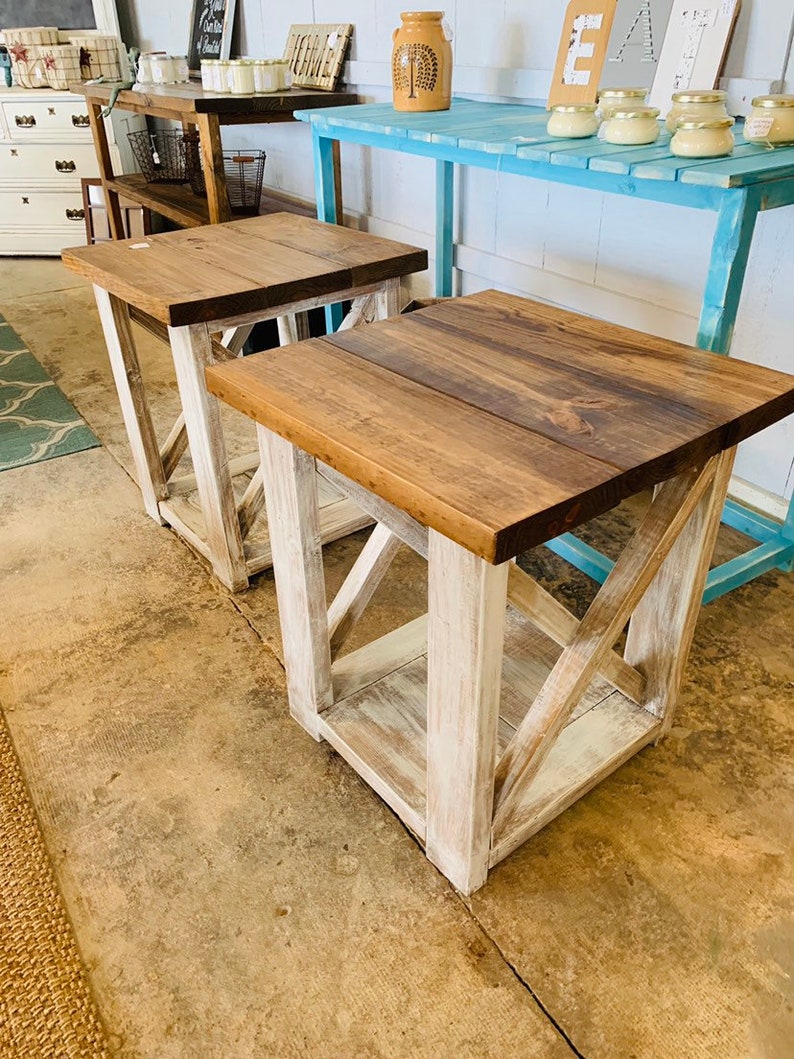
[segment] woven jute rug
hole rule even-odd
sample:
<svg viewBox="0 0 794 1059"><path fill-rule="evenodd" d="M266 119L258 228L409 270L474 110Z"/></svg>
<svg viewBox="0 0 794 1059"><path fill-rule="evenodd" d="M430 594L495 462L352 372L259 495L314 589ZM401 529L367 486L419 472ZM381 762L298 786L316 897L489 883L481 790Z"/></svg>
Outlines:
<svg viewBox="0 0 794 1059"><path fill-rule="evenodd" d="M105 1033L94 1004L73 935L2 712L0 710L0 1059L106 1059L109 1055Z"/></svg>

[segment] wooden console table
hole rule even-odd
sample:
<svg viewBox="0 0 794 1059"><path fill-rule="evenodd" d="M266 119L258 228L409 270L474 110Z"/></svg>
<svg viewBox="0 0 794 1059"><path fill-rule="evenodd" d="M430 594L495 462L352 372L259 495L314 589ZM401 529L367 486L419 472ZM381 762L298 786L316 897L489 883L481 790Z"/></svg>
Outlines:
<svg viewBox="0 0 794 1059"><path fill-rule="evenodd" d="M206 198L194 194L187 185L148 184L140 174L114 175L104 122L100 118L101 111L108 106L115 86L111 84L76 85L73 90L85 95L113 239L125 238L118 202L119 195L140 203L185 228L231 220L224 173L220 128L225 125L264 124L293 120L295 110L308 107L333 107L355 102L357 97L351 93L291 89L276 93L241 96L205 92L199 85L191 84L148 86L145 92L128 90L120 92L113 107L145 115L178 121L185 126L195 126L199 132L202 163L207 192ZM312 214L302 202L265 189L262 212L289 211ZM337 143L332 150L331 162L338 188L339 159Z"/></svg>
<svg viewBox="0 0 794 1059"><path fill-rule="evenodd" d="M295 112L296 118L310 122L313 130L318 217L334 222L340 215L333 161L335 148L343 141L436 159L436 287L438 295L452 294L454 194L454 165L481 167L626 196L716 212L717 220L696 342L700 348L723 354L729 351L758 212L794 204L794 147L771 150L742 142L740 133L733 156L711 161L675 158L669 150L669 134L664 130L657 145L630 148L607 144L594 138L582 140L551 139L546 132L547 112L539 107L454 99L450 111L425 113L398 113L387 103ZM722 520L758 542L758 546L710 572L704 596L706 602L776 567L789 572L794 568L794 500L782 524L728 500ZM605 580L613 564L596 550L567 534L548 545L598 581Z"/></svg>

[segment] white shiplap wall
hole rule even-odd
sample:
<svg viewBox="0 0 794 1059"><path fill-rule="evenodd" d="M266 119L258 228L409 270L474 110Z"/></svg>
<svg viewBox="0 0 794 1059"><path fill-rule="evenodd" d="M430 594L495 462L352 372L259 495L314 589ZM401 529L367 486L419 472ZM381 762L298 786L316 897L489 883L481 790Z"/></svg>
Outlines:
<svg viewBox="0 0 794 1059"><path fill-rule="evenodd" d="M456 268L459 294L495 285L682 341L693 341L715 221L712 215L477 170L460 172ZM454 31L455 71L452 89L459 94L540 101L546 94L567 0L446 0L446 16ZM346 78L366 102L388 100L391 36L406 0L237 0L236 54L281 55L290 23L346 21L355 25ZM344 203L349 220L371 231L431 248L434 217L434 170L432 161L343 145ZM734 356L794 372L791 292L794 288L794 208L761 216L732 348ZM794 91L794 65L789 59L794 0L744 0L725 71L737 100L765 90L783 77ZM266 183L306 198L314 197L309 128L297 125L229 128L224 134L229 145L261 145L267 150ZM736 473L770 497L752 490L752 499L780 515L794 485L794 422L786 422L743 445ZM120 0L133 45L184 52L192 0ZM415 289L429 292L429 273Z"/></svg>

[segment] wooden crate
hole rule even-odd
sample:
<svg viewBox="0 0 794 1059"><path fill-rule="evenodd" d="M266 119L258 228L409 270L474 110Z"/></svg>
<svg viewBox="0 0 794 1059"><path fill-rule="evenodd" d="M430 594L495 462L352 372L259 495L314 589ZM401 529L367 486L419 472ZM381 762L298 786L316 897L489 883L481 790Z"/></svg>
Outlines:
<svg viewBox="0 0 794 1059"><path fill-rule="evenodd" d="M294 24L290 28L283 58L288 62L292 73L293 85L331 91L335 89L353 30L352 24Z"/></svg>

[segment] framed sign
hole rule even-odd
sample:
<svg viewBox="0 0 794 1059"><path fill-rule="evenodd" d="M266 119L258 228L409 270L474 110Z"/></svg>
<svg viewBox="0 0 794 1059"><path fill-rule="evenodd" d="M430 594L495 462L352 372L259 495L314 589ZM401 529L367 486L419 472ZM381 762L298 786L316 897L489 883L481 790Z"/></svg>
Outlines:
<svg viewBox="0 0 794 1059"><path fill-rule="evenodd" d="M560 104L596 103L601 73L606 56L618 0L571 0L566 11L548 102L549 107Z"/></svg>
<svg viewBox="0 0 794 1059"><path fill-rule="evenodd" d="M690 0L674 0L649 102L664 111L669 108L671 93L688 89L711 89L716 85L739 10L741 0L697 0L696 5Z"/></svg>
<svg viewBox="0 0 794 1059"><path fill-rule="evenodd" d="M602 84L614 87L642 86L651 89L660 57L673 0L619 0L608 48L606 63L602 75Z"/></svg>
<svg viewBox="0 0 794 1059"><path fill-rule="evenodd" d="M230 54L232 30L235 10L235 0L194 0L191 21L188 62L191 73L199 73L201 59L228 59Z"/></svg>

